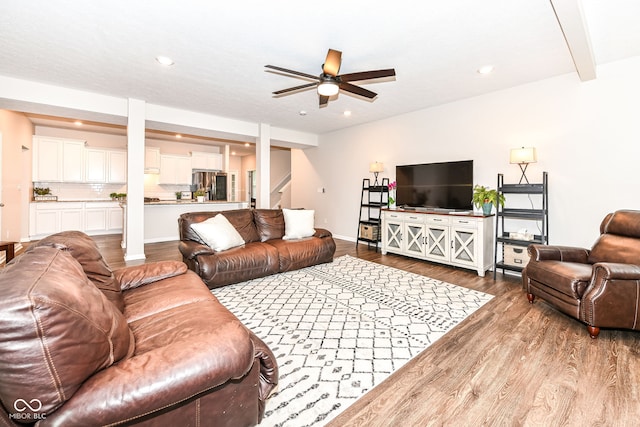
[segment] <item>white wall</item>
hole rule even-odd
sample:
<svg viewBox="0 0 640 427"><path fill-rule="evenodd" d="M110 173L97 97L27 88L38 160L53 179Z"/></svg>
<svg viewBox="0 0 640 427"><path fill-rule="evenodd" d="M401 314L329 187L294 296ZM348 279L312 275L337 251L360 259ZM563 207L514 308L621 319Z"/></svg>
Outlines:
<svg viewBox="0 0 640 427"><path fill-rule="evenodd" d="M356 239L360 193L362 178L373 177L368 171L369 163L377 160L385 164L383 175L394 179L396 165L474 159L474 183L496 187L497 173L505 173L505 182L517 182L520 175L519 166L509 164L509 149L522 146L535 146L538 153L538 163L529 165L527 176L531 182L540 182L542 171L549 172L550 243L591 247L598 234L598 227L605 214L616 209L640 209L638 162L640 158L640 81L640 57L598 66L598 79L582 83L574 73L399 116L321 136L319 147L292 151L293 205L316 209L316 225L328 228L338 237ZM326 193L317 192L325 187Z"/></svg>
<svg viewBox="0 0 640 427"><path fill-rule="evenodd" d="M0 169L2 189L1 193L2 197L1 202L3 203L0 228L0 240L13 241L28 241L28 204L31 197L31 155L33 126L24 114L4 110L0 110L0 132L2 139L0 146L2 150Z"/></svg>

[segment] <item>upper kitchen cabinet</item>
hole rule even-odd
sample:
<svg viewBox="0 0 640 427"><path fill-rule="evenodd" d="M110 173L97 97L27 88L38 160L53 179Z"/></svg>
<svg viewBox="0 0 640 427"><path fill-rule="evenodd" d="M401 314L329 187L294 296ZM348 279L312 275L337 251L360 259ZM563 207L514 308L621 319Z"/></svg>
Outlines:
<svg viewBox="0 0 640 427"><path fill-rule="evenodd" d="M107 153L107 183L122 184L127 183L127 154L125 151L121 151L109 150Z"/></svg>
<svg viewBox="0 0 640 427"><path fill-rule="evenodd" d="M84 162L84 151L85 141L49 137L33 136L32 178L34 182L83 182L84 178L83 168Z"/></svg>
<svg viewBox="0 0 640 427"><path fill-rule="evenodd" d="M209 170L214 170L219 171L223 170L223 164L222 155L218 153L192 152L191 163L192 169Z"/></svg>
<svg viewBox="0 0 640 427"><path fill-rule="evenodd" d="M85 156L85 182L92 183L112 183L117 184L126 183L126 164L127 156L125 151L119 150L109 150L96 148L86 149Z"/></svg>
<svg viewBox="0 0 640 427"><path fill-rule="evenodd" d="M159 184L190 185L192 180L192 172L191 157L174 155L160 155L160 171Z"/></svg>
<svg viewBox="0 0 640 427"><path fill-rule="evenodd" d="M145 169L145 173L153 173L158 174L160 171L160 149L155 147L145 147L145 163L144 167Z"/></svg>

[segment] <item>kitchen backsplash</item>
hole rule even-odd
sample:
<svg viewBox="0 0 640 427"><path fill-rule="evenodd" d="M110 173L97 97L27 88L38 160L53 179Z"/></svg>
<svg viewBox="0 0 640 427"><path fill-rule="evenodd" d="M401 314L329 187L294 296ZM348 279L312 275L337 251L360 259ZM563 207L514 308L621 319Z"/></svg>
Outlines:
<svg viewBox="0 0 640 427"><path fill-rule="evenodd" d="M90 184L86 183L34 182L34 187L48 187L52 195L57 196L59 201L90 200L110 200L110 193L126 193L127 189L126 185L118 184ZM149 197L158 198L162 200L171 200L176 199L176 192L189 191L190 185L160 185L157 183L158 179L158 175L149 174L145 175L144 186L144 197Z"/></svg>

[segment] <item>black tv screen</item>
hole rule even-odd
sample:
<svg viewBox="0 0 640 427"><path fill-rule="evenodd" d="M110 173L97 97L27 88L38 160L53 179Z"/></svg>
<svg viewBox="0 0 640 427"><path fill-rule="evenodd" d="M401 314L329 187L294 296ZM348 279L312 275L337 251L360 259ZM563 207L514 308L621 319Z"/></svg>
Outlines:
<svg viewBox="0 0 640 427"><path fill-rule="evenodd" d="M454 210L472 210L473 182L473 160L396 166L396 206L401 207L412 207Z"/></svg>

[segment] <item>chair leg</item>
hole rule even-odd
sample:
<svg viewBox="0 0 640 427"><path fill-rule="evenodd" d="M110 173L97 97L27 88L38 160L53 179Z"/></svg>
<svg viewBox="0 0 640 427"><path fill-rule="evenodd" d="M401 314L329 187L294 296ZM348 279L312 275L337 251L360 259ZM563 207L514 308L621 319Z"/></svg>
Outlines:
<svg viewBox="0 0 640 427"><path fill-rule="evenodd" d="M530 304L533 304L534 303L535 295L531 294L532 293L527 293L527 297Z"/></svg>
<svg viewBox="0 0 640 427"><path fill-rule="evenodd" d="M596 339L600 331L600 328L595 326L587 325L587 329L592 339Z"/></svg>

